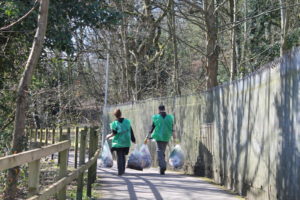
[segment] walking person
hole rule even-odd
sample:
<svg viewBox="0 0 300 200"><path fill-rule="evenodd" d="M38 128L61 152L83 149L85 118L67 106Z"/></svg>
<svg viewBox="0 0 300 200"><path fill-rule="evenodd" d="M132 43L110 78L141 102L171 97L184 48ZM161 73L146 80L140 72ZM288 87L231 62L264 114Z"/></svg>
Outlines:
<svg viewBox="0 0 300 200"><path fill-rule="evenodd" d="M173 130L174 116L166 113L164 105L160 105L158 108L159 113L152 116L152 127L147 137L149 139L151 138L156 140L157 148L157 153L158 161L160 169L160 174L164 176L166 168L165 153L166 147L172 135L174 140L176 139L175 133L173 133Z"/></svg>
<svg viewBox="0 0 300 200"><path fill-rule="evenodd" d="M124 156L128 155L129 149L131 145L131 140L134 144L135 143L135 139L133 131L131 125L130 120L127 119L122 117L122 114L120 109L116 109L113 114L117 118L110 125L112 132L112 133L106 136L106 139L114 138L112 140L112 147L111 151L116 151L117 153L117 159L118 175L120 176L124 174L125 172L126 157Z"/></svg>

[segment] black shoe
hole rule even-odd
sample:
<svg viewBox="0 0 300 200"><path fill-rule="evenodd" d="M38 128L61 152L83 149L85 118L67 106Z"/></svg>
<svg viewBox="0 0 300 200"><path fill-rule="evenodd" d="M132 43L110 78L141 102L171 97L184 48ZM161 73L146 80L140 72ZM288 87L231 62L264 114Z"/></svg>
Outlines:
<svg viewBox="0 0 300 200"><path fill-rule="evenodd" d="M125 172L118 172L118 176L122 176Z"/></svg>
<svg viewBox="0 0 300 200"><path fill-rule="evenodd" d="M161 168L160 170L160 174L163 175L165 175L165 171L166 169L165 168Z"/></svg>

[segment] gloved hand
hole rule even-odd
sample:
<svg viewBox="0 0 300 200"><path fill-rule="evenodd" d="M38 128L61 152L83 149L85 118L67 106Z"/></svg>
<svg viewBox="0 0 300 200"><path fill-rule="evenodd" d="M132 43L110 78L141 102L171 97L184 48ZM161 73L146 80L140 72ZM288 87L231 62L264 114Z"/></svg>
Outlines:
<svg viewBox="0 0 300 200"><path fill-rule="evenodd" d="M147 144L149 139L146 137L144 140L144 144Z"/></svg>
<svg viewBox="0 0 300 200"><path fill-rule="evenodd" d="M113 134L108 134L106 137L107 141L108 140L112 137L113 137Z"/></svg>

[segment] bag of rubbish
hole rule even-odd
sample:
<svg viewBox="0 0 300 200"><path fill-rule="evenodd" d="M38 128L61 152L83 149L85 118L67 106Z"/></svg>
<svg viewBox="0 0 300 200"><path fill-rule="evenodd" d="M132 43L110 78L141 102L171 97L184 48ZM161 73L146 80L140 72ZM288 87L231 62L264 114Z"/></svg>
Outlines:
<svg viewBox="0 0 300 200"><path fill-rule="evenodd" d="M134 150L129 156L127 164L127 168L135 169L136 170L141 170L142 172L143 168L142 159L142 155L140 151L139 150L138 146L136 146Z"/></svg>
<svg viewBox="0 0 300 200"><path fill-rule="evenodd" d="M178 143L173 149L171 152L171 153L169 157L169 163L173 168L178 169L182 167L184 163L184 155L183 151Z"/></svg>
<svg viewBox="0 0 300 200"><path fill-rule="evenodd" d="M151 156L148 146L146 144L142 144L142 147L141 145L140 149L142 164L142 168L150 168L151 166Z"/></svg>
<svg viewBox="0 0 300 200"><path fill-rule="evenodd" d="M111 168L113 165L113 160L111 152L109 145L107 141L105 141L104 144L101 155L101 166L107 168Z"/></svg>

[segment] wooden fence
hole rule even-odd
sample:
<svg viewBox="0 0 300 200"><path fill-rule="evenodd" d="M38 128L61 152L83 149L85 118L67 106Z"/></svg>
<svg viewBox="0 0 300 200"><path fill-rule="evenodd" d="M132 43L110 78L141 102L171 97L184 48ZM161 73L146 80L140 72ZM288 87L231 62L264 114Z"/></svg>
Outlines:
<svg viewBox="0 0 300 200"><path fill-rule="evenodd" d="M92 183L95 183L96 177L97 159L99 155L97 127L87 128L87 127L81 129L76 126L74 134L71 135L71 128L67 128L65 132L63 128L60 128L57 136L56 129L27 129L26 133L28 144L28 148L34 148L34 149L0 158L0 170L4 170L18 166L23 165L28 163L28 200L35 200L39 199L43 200L48 199L52 196L56 196L60 200L66 199L66 186L75 179L77 178L77 192L76 199L82 199L83 193L83 183L84 171L88 169L87 192L87 196L91 198ZM59 153L58 157L59 173L58 180L41 191L39 191L40 165L40 159L44 157L51 156L53 160L55 153ZM67 175L69 150L72 146L74 149L74 167L78 168ZM89 147L88 152L89 160L85 163L87 139L89 139ZM78 148L80 145L79 160L79 168L78 165Z"/></svg>

